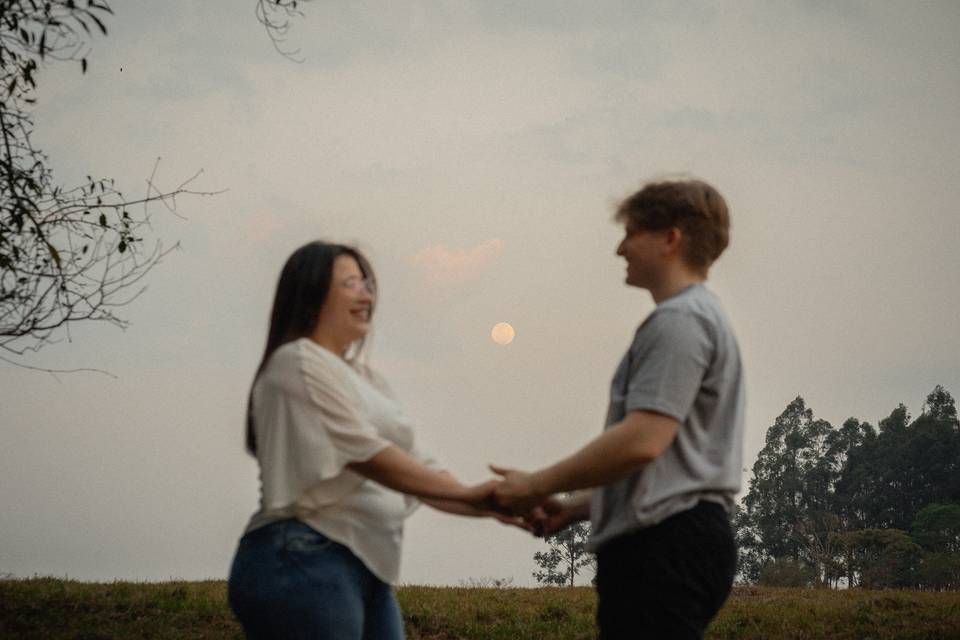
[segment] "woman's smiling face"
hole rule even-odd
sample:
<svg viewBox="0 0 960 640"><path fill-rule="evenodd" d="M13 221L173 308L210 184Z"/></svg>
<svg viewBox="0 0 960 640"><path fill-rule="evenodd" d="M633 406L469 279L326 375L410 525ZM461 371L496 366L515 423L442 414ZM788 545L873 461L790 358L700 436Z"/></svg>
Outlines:
<svg viewBox="0 0 960 640"><path fill-rule="evenodd" d="M348 344L367 336L370 326L370 320L375 298L372 284L362 271L356 259L348 255L339 255L334 262L329 291L318 317L316 330Z"/></svg>

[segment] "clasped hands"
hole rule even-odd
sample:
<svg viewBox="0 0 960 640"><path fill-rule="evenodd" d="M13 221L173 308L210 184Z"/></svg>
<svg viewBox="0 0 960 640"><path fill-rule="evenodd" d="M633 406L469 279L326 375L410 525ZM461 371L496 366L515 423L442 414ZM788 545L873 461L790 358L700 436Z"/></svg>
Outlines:
<svg viewBox="0 0 960 640"><path fill-rule="evenodd" d="M548 494L544 494L537 488L532 480L532 474L519 470L490 465L490 469L502 478L487 481L470 488L470 502L501 522L522 528L538 536L549 536L561 530L579 518L556 497Z"/></svg>

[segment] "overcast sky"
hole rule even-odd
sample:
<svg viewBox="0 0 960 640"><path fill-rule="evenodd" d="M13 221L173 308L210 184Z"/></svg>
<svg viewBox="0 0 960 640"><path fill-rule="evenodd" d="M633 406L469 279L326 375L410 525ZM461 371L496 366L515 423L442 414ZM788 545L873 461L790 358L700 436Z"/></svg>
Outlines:
<svg viewBox="0 0 960 640"><path fill-rule="evenodd" d="M357 243L375 263L382 290L370 355L416 420L422 444L466 482L484 480L488 461L529 469L550 462L601 432L611 372L652 303L647 293L623 285L624 264L614 253L621 230L610 221L615 203L650 178L684 172L712 182L729 201L733 223L731 247L712 270L709 285L720 297L739 336L749 382L745 466L751 466L769 425L797 394L834 425L851 416L875 423L902 401L916 415L934 384L960 394L960 214L960 5L953 2L306 2L287 39L305 60L297 65L277 53L253 15L253 1L114 3L109 36L91 41L87 75L76 65L52 65L40 74L35 143L49 153L59 180L72 185L88 174L113 177L128 196L139 195L158 155L160 186L170 188L202 169L192 187L222 194L180 200L181 219L156 209L152 237L181 246L148 276L149 290L126 310L130 329L78 324L66 340L24 361L54 368L95 367L115 374L50 375L0 366L0 574L68 576L83 580L225 578L236 540L257 505L257 468L241 447L246 393L264 344L269 307L278 271L291 250L315 238ZM532 586L533 555L544 543L496 523L462 520L421 509L408 523L401 582L444 584L492 576ZM517 336L507 347L492 343L489 329L501 320L514 324Z"/></svg>

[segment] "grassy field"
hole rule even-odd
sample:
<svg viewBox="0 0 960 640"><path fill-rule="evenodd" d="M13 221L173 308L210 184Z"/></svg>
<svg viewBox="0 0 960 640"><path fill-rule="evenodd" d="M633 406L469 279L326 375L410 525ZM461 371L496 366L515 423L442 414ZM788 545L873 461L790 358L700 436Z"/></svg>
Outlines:
<svg viewBox="0 0 960 640"><path fill-rule="evenodd" d="M49 578L0 581L0 638L67 638L74 640L152 638L167 639L238 638L242 637L226 605L223 581L150 583L85 583ZM712 640L725 639L960 640L960 592L930 593L899 591L836 591L739 587L706 634ZM496 640L594 639L594 596L589 588L498 589L407 587L398 589L409 640L492 639Z"/></svg>

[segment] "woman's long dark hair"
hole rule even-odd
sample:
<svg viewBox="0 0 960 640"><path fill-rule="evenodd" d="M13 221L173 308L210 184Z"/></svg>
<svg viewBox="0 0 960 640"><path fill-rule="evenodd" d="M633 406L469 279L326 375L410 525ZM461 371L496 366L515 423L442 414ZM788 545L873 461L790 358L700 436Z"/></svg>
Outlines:
<svg viewBox="0 0 960 640"><path fill-rule="evenodd" d="M375 277L369 262L357 249L344 245L314 241L299 248L288 258L282 270L277 286L272 309L267 341L263 356L256 371L249 395L246 420L246 448L251 455L256 456L256 440L253 415L253 387L275 350L284 344L312 334L316 326L317 320L330 288L334 262L340 255L348 255L356 260L364 276L375 286Z"/></svg>

